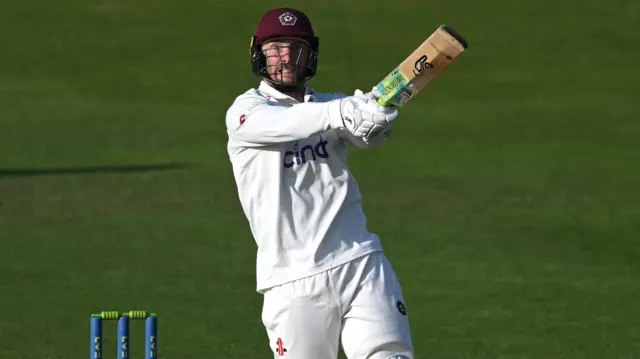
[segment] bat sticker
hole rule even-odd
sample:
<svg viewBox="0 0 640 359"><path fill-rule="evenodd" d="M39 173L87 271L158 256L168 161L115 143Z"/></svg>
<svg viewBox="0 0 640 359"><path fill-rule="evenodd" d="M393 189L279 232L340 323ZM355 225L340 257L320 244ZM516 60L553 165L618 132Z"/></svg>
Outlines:
<svg viewBox="0 0 640 359"><path fill-rule="evenodd" d="M425 69L434 67L434 65L426 61L428 60L428 59L426 55L422 55L415 63L414 65L414 69L413 73L417 76L423 73Z"/></svg>

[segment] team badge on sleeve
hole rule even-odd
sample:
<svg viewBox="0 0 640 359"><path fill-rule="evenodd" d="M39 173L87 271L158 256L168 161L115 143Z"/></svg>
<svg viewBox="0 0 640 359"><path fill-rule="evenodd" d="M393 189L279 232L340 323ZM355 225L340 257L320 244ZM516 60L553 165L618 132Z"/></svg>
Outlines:
<svg viewBox="0 0 640 359"><path fill-rule="evenodd" d="M283 340L280 338L278 338L276 342L276 352L278 355L279 356L284 356L285 352L287 352L287 350L284 346Z"/></svg>

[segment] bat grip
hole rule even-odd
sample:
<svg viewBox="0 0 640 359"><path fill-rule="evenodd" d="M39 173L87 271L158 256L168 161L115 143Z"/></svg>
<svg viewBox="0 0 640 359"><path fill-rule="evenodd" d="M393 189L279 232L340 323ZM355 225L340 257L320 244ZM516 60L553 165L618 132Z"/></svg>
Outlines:
<svg viewBox="0 0 640 359"><path fill-rule="evenodd" d="M392 105L391 105L383 100L381 96L380 98L378 98L377 102L382 106L387 107L394 106Z"/></svg>

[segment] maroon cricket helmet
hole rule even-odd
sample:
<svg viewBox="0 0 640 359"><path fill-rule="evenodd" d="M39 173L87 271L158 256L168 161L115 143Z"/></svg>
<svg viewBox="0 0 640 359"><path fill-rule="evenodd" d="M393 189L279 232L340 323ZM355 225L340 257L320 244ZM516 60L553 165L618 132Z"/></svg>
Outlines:
<svg viewBox="0 0 640 359"><path fill-rule="evenodd" d="M256 43L262 45L268 40L276 38L297 38L305 40L310 43L311 47L314 49L318 41L308 17L301 11L291 8L276 8L265 13L257 26L256 33Z"/></svg>
<svg viewBox="0 0 640 359"><path fill-rule="evenodd" d="M305 83L316 74L319 45L319 38L316 36L310 21L306 14L299 10L285 7L270 10L263 15L257 26L255 35L251 37L250 54L252 66L252 72L256 75L261 76L270 81L269 77L266 71L266 59L262 50L262 45L270 40L281 38L292 38L304 40L309 44L310 50L309 62L305 66L305 70L301 72L300 84Z"/></svg>

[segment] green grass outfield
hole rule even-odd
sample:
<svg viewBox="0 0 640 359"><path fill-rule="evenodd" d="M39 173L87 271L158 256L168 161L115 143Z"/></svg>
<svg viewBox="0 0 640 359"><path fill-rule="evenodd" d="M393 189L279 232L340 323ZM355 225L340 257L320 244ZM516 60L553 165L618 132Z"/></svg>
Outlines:
<svg viewBox="0 0 640 359"><path fill-rule="evenodd" d="M87 358L89 347L89 313L101 310L148 309L159 314L159 345L161 358L269 358L269 345L260 320L261 298L254 290L255 245L239 205L226 151L225 110L236 95L257 84L248 64L248 43L259 17L270 7L294 4L308 13L321 39L320 69L312 85L320 91L366 90L385 75L442 22L454 27L469 41L469 49L416 100L403 109L392 141L374 151L353 150L350 160L361 187L371 230L378 232L403 284L418 358L594 358L640 358L640 46L640 5L632 0L536 1L310 1L271 3L263 1L27 0L4 2L0 16L0 290L3 311L0 321L0 359L40 359ZM115 327L106 328L105 359L115 355ZM134 331L132 358L141 359L143 334Z"/></svg>

